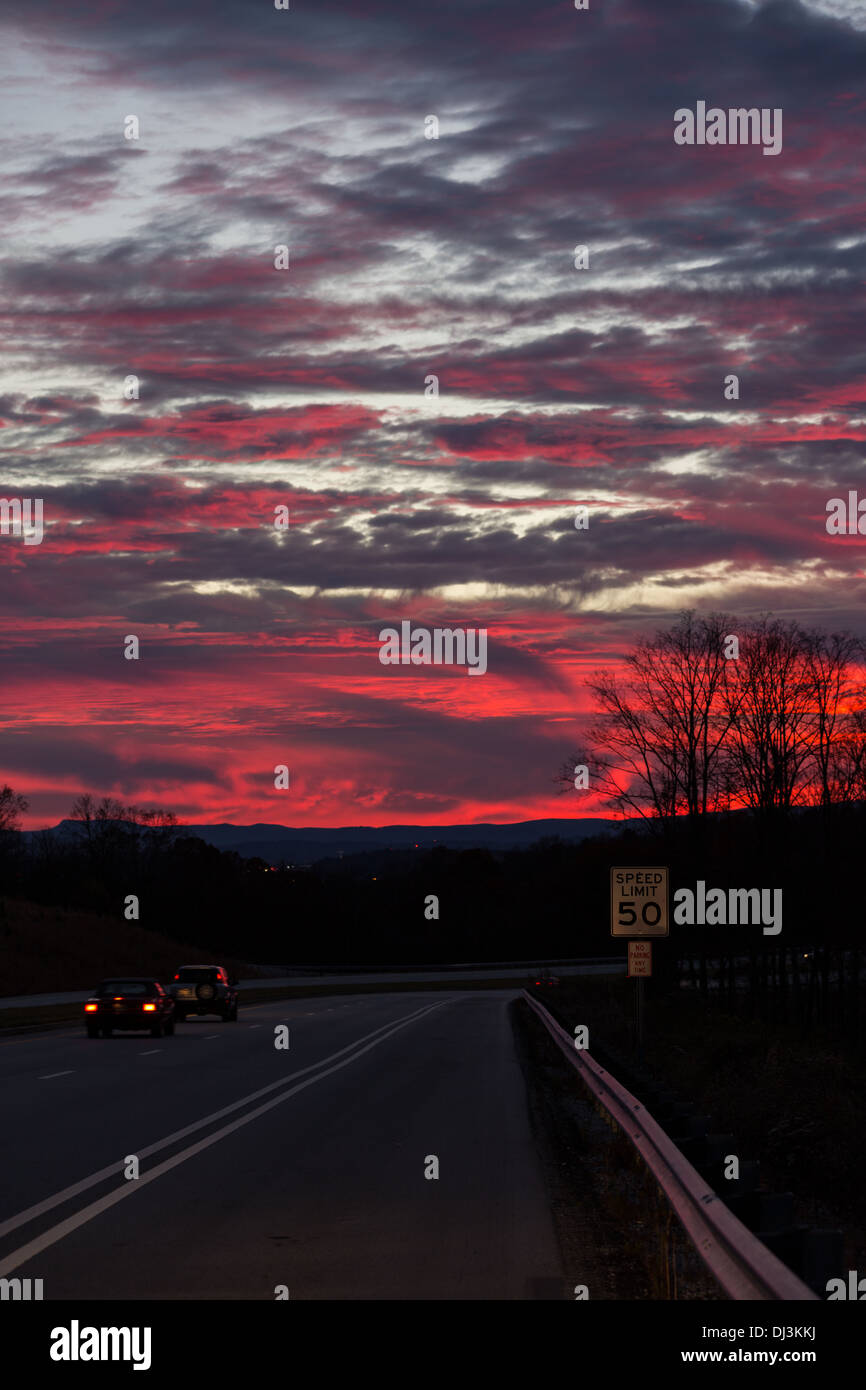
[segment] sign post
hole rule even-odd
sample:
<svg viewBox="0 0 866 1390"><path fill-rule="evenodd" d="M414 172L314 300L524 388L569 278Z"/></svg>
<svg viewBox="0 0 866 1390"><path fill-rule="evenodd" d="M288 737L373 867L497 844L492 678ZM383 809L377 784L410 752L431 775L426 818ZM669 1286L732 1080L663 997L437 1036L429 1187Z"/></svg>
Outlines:
<svg viewBox="0 0 866 1390"><path fill-rule="evenodd" d="M652 975L652 944L650 940L628 941L628 976L636 979L635 1014L638 1061L642 1060L644 1039L644 979Z"/></svg>
<svg viewBox="0 0 866 1390"><path fill-rule="evenodd" d="M635 1037L638 1060L642 1060L644 1037L644 979L652 974L652 939L669 935L668 888L668 868L657 866L611 867L611 936L633 938L628 941L628 977L635 977Z"/></svg>

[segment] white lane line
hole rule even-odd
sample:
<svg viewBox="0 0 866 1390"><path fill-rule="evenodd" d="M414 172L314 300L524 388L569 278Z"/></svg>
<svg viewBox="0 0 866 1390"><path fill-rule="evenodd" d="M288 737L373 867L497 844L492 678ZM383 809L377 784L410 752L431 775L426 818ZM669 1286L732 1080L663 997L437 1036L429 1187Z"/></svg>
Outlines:
<svg viewBox="0 0 866 1390"><path fill-rule="evenodd" d="M286 1085L292 1080L317 1070L321 1067L390 1029L393 1024L385 1024L327 1057L263 1087L209 1115L204 1117L150 1145L141 1147L132 1144L128 1152L135 1152L141 1160L196 1132L205 1126L225 1117L247 1104ZM115 1162L0 1223L0 1238L57 1206L118 1173L120 1164ZM396 1022L409 1022L430 1012L432 1008L442 1006L438 1003L418 1010Z"/></svg>
<svg viewBox="0 0 866 1390"><path fill-rule="evenodd" d="M16 1250L0 1262L0 1278L4 1276L59 1241L72 1232L195 1155L202 1152L230 1134L244 1127L260 1116L330 1075L350 1065L361 1056L396 1034L417 1018L415 1014L394 1025L382 1036L360 1048L356 1046L351 1050L351 1055L267 1101L161 1163L155 1168L141 1175L134 1184L126 1182L119 1188L105 1195ZM422 1016L448 1002L443 1000L420 1012Z"/></svg>
<svg viewBox="0 0 866 1390"><path fill-rule="evenodd" d="M62 1076L73 1074L72 1070L66 1070L55 1073L47 1074L40 1077L37 1079L51 1079Z"/></svg>
<svg viewBox="0 0 866 1390"><path fill-rule="evenodd" d="M143 1052L137 1055L144 1056L154 1055L162 1051L162 1049L154 1049Z"/></svg>
<svg viewBox="0 0 866 1390"><path fill-rule="evenodd" d="M263 1026L262 1025L256 1024L247 1026L251 1029L259 1028Z"/></svg>
<svg viewBox="0 0 866 1390"><path fill-rule="evenodd" d="M214 1035L208 1035L204 1036L201 1040L211 1040L219 1037L222 1035L216 1034Z"/></svg>

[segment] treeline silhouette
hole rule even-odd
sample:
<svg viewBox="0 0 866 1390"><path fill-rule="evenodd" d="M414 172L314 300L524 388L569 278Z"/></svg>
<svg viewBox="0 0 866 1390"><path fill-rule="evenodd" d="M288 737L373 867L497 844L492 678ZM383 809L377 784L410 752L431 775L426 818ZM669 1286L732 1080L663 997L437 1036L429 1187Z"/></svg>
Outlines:
<svg viewBox="0 0 866 1390"><path fill-rule="evenodd" d="M862 975L864 911L858 875L866 832L866 718L860 643L850 633L825 634L766 617L744 624L722 614L700 619L686 612L675 626L639 643L619 674L601 673L593 684L599 708L585 748L565 765L561 779L572 788L578 763L589 770L589 789L602 790L617 811L640 811L643 823L575 845L551 839L522 850L379 850L292 870L217 849L186 833L170 812L127 807L112 798L79 797L63 830L23 837L19 828L27 800L8 786L0 789L0 868L6 893L36 902L107 913L122 933L129 896L139 900L139 925L250 963L279 966L405 967L417 964L569 958L622 952L610 935L610 868L614 865L668 865L672 893L679 888L782 890L782 932L765 936L761 925L672 925L670 938L655 945L652 992L698 990L710 1006L796 1025L805 1033L827 1028L862 1048L866 1015Z"/></svg>
<svg viewBox="0 0 866 1390"><path fill-rule="evenodd" d="M670 938L654 944L653 993L693 987L711 1004L751 1016L795 1023L805 1032L826 1027L862 1047L865 1020L861 952L864 913L857 870L866 833L866 802L791 811L782 834L771 834L750 811L705 816L698 855L687 817L589 839L578 845L550 839L523 850L385 850L320 863L307 870L277 869L187 836L166 814L125 811L112 803L91 804L91 819L79 818L76 833L41 832L27 841L8 825L2 837L3 877L7 893L33 902L100 912L114 918L122 934L126 899L134 893L140 904L139 925L250 963L280 966L406 967L416 964L555 959L621 954L625 947L610 937L610 866L668 864L672 891L704 880L708 888L782 888L783 928L777 937L764 936L761 925L693 926L672 924ZM431 895L438 899L438 918L429 916Z"/></svg>
<svg viewBox="0 0 866 1390"><path fill-rule="evenodd" d="M596 702L596 717L582 746L562 769L559 780L580 790L579 768L591 789L617 811L662 820L683 815L695 821L715 811L746 807L765 822L802 805L838 805L866 798L866 654L862 640L850 632L827 632L765 615L746 621L721 612L699 617L687 610L674 625L640 641L616 670L604 670L587 685Z"/></svg>
<svg viewBox="0 0 866 1390"><path fill-rule="evenodd" d="M588 684L596 710L582 747L562 766L558 779L565 790L593 790L614 812L643 816L659 862L671 865L673 887L739 888L782 889L783 927L779 936L765 936L760 925L673 926L671 941L687 984L729 1012L797 1024L805 1034L820 1026L863 1046L865 1013L861 975L864 911L860 904L854 867L866 825L866 653L862 639L848 631L826 631L767 614L745 620L720 612L699 616L689 609L673 625L641 640L616 669L603 670ZM669 946L655 948L662 968L652 987L665 990L681 982ZM635 849L635 863L652 863Z"/></svg>

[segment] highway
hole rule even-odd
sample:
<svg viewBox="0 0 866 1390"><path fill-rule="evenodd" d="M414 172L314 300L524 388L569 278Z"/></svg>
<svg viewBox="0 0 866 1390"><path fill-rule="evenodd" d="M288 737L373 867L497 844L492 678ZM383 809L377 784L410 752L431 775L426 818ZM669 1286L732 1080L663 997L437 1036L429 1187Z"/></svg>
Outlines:
<svg viewBox="0 0 866 1390"><path fill-rule="evenodd" d="M406 972L362 973L341 974L316 970L290 976L269 976L239 980L239 987L244 994L260 989L293 988L315 986L357 985L366 987L377 984L425 983L434 987L454 981L477 981L494 979L524 985L543 966L529 962L517 968L491 966L475 967L457 965ZM3 1010L82 1002L90 996L95 980L89 989L14 996L0 998L0 1027ZM599 958L552 966L552 972L560 977L621 972L625 970L625 956Z"/></svg>
<svg viewBox="0 0 866 1390"><path fill-rule="evenodd" d="M528 1121L525 1088L511 1033L507 1007L514 991L463 990L314 997L242 1007L238 1024L191 1018L166 1039L135 1033L91 1042L80 1027L0 1041L5 1140L0 1203L0 1277L42 1278L44 1299L274 1299L276 1286L285 1286L291 1299L520 1300L538 1297L564 1274ZM276 1050L273 1030L288 1025L290 1049ZM425 1179L425 1165L432 1154L439 1160L439 1180ZM140 1177L126 1179L123 1165L137 1155Z"/></svg>

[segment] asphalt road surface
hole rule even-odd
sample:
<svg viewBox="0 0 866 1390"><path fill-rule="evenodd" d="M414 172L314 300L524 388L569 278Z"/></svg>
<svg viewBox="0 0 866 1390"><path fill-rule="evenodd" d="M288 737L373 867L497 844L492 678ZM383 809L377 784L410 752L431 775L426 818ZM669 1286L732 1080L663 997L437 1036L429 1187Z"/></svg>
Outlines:
<svg viewBox="0 0 866 1390"><path fill-rule="evenodd" d="M540 969L548 968L559 977L617 973L624 973L627 959L623 956L591 959L573 963L547 967L529 962L518 968L455 966L406 972L336 974L311 970L300 975L239 980L242 997L257 989L272 989L276 987L333 986L344 984L371 985L376 984L427 983L434 987L454 981L465 981L499 979L524 984ZM25 995L0 998L0 1027L3 1009L18 1009L57 1004L82 1002L91 996L92 989Z"/></svg>
<svg viewBox="0 0 866 1390"><path fill-rule="evenodd" d="M274 1299L279 1284L295 1299L531 1299L546 1296L563 1271L527 1116L526 1095L507 1012L511 991L460 991L285 1000L242 1008L236 1025L205 1017L179 1024L173 1037L153 1040L145 1033L88 1041L83 1027L0 1042L0 1078L5 1136L0 1187L0 1277L42 1278L44 1299ZM289 1026L289 1050L276 1050L274 1029ZM431 1155L439 1159L439 1179L425 1178ZM132 1155L138 1157L140 1177L123 1176Z"/></svg>

